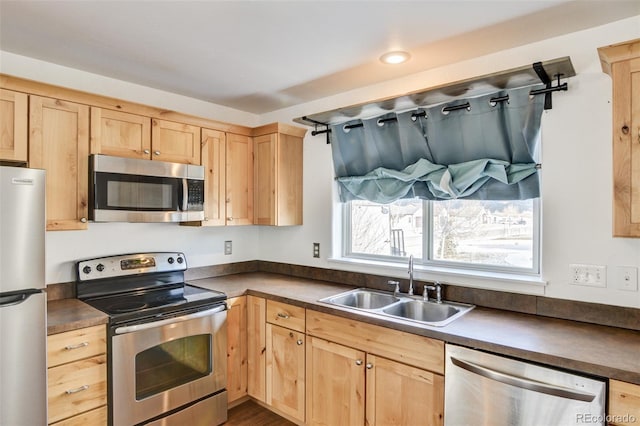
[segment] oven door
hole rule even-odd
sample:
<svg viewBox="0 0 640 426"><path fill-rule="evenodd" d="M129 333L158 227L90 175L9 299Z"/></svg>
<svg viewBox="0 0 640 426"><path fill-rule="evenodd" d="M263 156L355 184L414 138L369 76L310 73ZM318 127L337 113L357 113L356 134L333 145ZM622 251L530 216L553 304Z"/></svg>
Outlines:
<svg viewBox="0 0 640 426"><path fill-rule="evenodd" d="M226 384L226 306L222 304L214 308L148 323L116 327L113 331L111 354L111 394L112 408L110 417L112 425L133 425L159 416L170 415L182 407L224 391Z"/></svg>

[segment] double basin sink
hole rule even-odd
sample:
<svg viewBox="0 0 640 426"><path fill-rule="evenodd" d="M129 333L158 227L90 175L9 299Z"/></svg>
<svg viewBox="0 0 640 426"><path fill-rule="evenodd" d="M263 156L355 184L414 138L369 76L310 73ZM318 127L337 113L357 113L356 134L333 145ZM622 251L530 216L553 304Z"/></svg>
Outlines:
<svg viewBox="0 0 640 426"><path fill-rule="evenodd" d="M419 296L408 296L364 288L359 288L322 299L319 301L334 305L368 312L372 314L377 314L388 319L407 320L430 326L445 326L474 308L474 305L470 305L445 301L440 303L424 300Z"/></svg>

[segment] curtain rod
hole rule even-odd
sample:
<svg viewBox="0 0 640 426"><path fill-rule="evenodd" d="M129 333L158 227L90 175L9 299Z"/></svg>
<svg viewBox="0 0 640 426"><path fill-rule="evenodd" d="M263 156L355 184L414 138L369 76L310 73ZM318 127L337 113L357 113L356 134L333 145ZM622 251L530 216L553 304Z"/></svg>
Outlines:
<svg viewBox="0 0 640 426"><path fill-rule="evenodd" d="M557 79L557 85L553 86L551 80L545 70L541 62L535 62L532 66L538 77L545 86L545 88L532 90L528 93L532 96L545 94L544 110L552 109L552 102L551 93L558 91L568 91L568 83L560 83L561 77L565 74L559 73L554 75ZM330 144L329 134L332 132L328 124L311 119L304 115L301 119L314 124L315 128L311 133L314 136L321 134L327 134L327 144ZM441 112L446 113L457 110L466 109L470 110L471 108L469 101L462 104L449 106L443 108ZM489 103L495 104L509 100L509 95L490 98ZM422 111L411 114L411 118L414 120L421 117L426 117L426 111ZM344 126L345 129L349 129L363 127L363 123L356 123ZM397 117L389 117L391 118L379 119L378 123L397 121ZM326 128L318 131L318 126L323 126Z"/></svg>

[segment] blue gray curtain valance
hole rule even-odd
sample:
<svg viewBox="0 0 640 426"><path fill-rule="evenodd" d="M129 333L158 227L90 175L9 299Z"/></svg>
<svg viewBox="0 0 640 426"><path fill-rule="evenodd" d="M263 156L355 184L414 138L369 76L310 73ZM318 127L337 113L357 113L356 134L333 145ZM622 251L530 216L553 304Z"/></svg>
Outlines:
<svg viewBox="0 0 640 426"><path fill-rule="evenodd" d="M539 197L538 157L541 118L544 100L541 96L529 97L529 87L498 92L476 98L459 99L452 103L420 109L426 114L416 114L415 110L402 113L390 113L372 119L358 120L331 126L333 161L341 202L360 199L387 204L402 198L419 198L433 200L442 200L462 198L489 200L519 200ZM447 112L442 108L469 102L469 108ZM493 98L509 95L508 102L489 102ZM358 127L349 128L352 124L362 124Z"/></svg>

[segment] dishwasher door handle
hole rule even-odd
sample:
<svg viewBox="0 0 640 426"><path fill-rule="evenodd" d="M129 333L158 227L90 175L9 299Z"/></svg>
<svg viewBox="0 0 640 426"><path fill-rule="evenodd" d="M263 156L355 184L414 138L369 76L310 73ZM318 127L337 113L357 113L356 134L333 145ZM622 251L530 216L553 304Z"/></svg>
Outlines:
<svg viewBox="0 0 640 426"><path fill-rule="evenodd" d="M595 399L596 395L550 384L512 375L485 367L471 362L458 359L454 357L450 357L453 364L465 370L492 380L524 389L559 397L587 402L591 402Z"/></svg>

